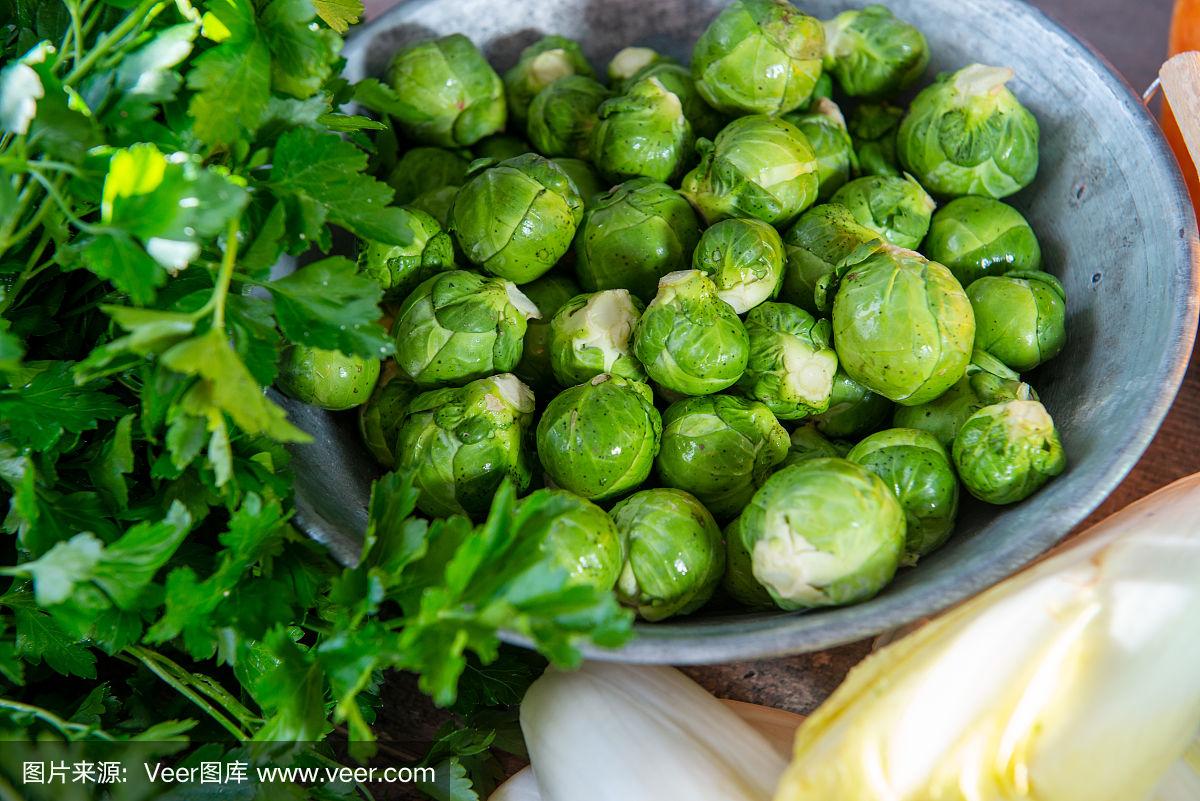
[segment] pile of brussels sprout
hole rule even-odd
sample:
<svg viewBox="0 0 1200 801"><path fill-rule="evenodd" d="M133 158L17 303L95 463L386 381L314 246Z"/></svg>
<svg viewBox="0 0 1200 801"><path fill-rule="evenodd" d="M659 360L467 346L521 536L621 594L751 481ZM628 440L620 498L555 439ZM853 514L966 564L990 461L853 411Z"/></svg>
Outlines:
<svg viewBox="0 0 1200 801"><path fill-rule="evenodd" d="M358 406L363 439L381 465L412 472L425 514L485 516L498 485L509 479L522 494L558 493L572 500L543 546L573 580L612 589L646 621L690 613L720 596L746 606L795 610L862 602L953 535L961 488L988 504L1011 504L1027 497L1066 467L1055 423L1021 375L1059 354L1066 336L1064 287L1043 268L1038 239L1022 214L1001 200L1030 185L1038 168L1038 123L1008 87L1012 70L973 63L910 93L930 62L923 33L878 4L821 22L782 0L735 0L696 41L689 67L644 47L616 53L600 77L574 41L550 35L532 44L502 77L461 34L413 44L396 53L387 76L402 104L393 123L408 141L388 177L413 233L409 245L361 244L359 268L385 288L396 346L395 363L379 364L299 347L290 353L279 385L297 398L335 410Z"/></svg>

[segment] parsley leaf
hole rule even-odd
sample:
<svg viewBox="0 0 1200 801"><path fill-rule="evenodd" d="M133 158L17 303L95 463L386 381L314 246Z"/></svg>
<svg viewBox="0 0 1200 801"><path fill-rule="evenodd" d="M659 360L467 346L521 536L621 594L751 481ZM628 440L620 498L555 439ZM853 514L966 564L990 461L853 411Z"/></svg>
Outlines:
<svg viewBox="0 0 1200 801"><path fill-rule="evenodd" d="M209 145L229 145L255 132L264 114L270 94L271 54L257 27L253 8L248 0L212 0L204 17L203 36L219 43L196 58L187 77L187 86L195 91L188 109L194 118L196 136Z"/></svg>
<svg viewBox="0 0 1200 801"><path fill-rule="evenodd" d="M313 0L316 12L324 22L337 33L345 33L352 24L357 23L364 10L362 0Z"/></svg>
<svg viewBox="0 0 1200 801"><path fill-rule="evenodd" d="M78 433L96 428L99 421L114 419L123 415L126 409L117 399L91 386L77 386L69 362L54 362L23 386L0 390L0 425L7 428L10 436L16 441L27 445L36 450L45 450L56 444L65 432Z"/></svg>
<svg viewBox="0 0 1200 801"><path fill-rule="evenodd" d="M394 343L377 321L382 314L379 304L382 298L382 291L377 283L358 274L354 263L342 257L331 257L306 266L292 274L266 285L275 300L275 312L280 328L291 341L326 349L336 349L345 353L379 359L394 352Z"/></svg>

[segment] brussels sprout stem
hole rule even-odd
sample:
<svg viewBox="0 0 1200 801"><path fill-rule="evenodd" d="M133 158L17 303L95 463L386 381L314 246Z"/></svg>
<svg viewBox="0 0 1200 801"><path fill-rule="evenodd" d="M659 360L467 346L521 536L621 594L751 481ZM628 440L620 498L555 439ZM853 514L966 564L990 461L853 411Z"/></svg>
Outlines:
<svg viewBox="0 0 1200 801"><path fill-rule="evenodd" d="M1004 87L1015 75L1014 71L1010 68L973 64L959 71L954 80L956 90L965 96L979 96L994 94Z"/></svg>

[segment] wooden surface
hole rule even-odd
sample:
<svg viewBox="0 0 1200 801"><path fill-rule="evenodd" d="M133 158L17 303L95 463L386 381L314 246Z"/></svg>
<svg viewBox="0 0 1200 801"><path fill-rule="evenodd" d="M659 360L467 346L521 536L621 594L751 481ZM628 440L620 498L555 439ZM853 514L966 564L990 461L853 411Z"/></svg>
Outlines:
<svg viewBox="0 0 1200 801"><path fill-rule="evenodd" d="M1151 84L1164 60L1172 4L1171 0L1039 0L1033 3L1093 44L1139 92ZM848 670L868 653L872 644L866 641L831 650L780 660L765 660L689 669L688 673L718 696L779 707L801 713L811 712L841 681ZM1088 520L1093 523L1169 482L1200 470L1200 365L1194 353L1191 367L1175 403L1159 433L1141 461L1108 500ZM415 712L429 726L425 704L412 698L413 689L403 685L389 693L393 701ZM397 0L367 0L368 13L375 14L394 4ZM802 8L804 0L794 0Z"/></svg>

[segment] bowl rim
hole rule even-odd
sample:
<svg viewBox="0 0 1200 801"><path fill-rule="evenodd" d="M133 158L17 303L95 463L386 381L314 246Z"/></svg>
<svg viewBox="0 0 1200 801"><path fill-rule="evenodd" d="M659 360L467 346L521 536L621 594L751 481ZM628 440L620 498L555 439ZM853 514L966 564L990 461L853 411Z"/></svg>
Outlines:
<svg viewBox="0 0 1200 801"><path fill-rule="evenodd" d="M1115 457L1086 491L1077 494L1026 535L1005 540L988 567L966 574L949 572L923 580L920 591L894 597L883 595L858 605L801 613L778 612L751 617L684 618L667 625L637 623L636 636L620 649L605 649L586 642L577 644L588 659L653 664L700 665L779 657L821 650L862 640L937 614L972 597L1020 570L1063 539L1109 496L1143 456L1173 404L1189 364L1197 329L1197 313L1200 308L1200 243L1195 212L1177 159L1144 100L1101 52L1052 16L1024 0L994 0L999 16L1022 13L1079 51L1128 113L1143 144L1153 148L1152 161L1161 166L1169 194L1163 203L1172 209L1180 235L1175 241L1171 280L1176 293L1168 345L1153 372L1154 396L1136 423L1128 426ZM409 20L419 8L442 0L404 0L350 33L343 51L349 73L364 76L367 46L375 35ZM501 637L509 644L531 647L529 639L507 631Z"/></svg>

